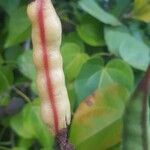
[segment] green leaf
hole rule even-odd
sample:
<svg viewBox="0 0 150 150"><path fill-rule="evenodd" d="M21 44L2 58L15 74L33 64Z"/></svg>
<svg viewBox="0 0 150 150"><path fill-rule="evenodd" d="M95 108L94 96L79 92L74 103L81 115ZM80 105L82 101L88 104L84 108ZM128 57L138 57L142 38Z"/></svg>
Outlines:
<svg viewBox="0 0 150 150"><path fill-rule="evenodd" d="M73 59L67 66L64 71L65 71L66 76L69 81L71 81L75 79L76 79L76 78L78 75L83 65L88 59L89 58L87 54L83 53L79 54L77 54Z"/></svg>
<svg viewBox="0 0 150 150"><path fill-rule="evenodd" d="M77 31L81 39L86 43L92 46L103 46L105 44L103 36L103 25L98 21L92 17L91 17L87 15L85 16L81 19L80 25L77 26Z"/></svg>
<svg viewBox="0 0 150 150"><path fill-rule="evenodd" d="M0 106L5 106L9 104L10 100L10 96L9 92L7 93L5 93L5 89L2 94L0 91L1 96L0 94ZM7 88L6 89L7 91Z"/></svg>
<svg viewBox="0 0 150 150"><path fill-rule="evenodd" d="M5 44L5 48L7 48L15 45L24 41L28 38L29 38L30 32L30 24L26 14L26 7L22 7L18 9L16 9L12 14L11 12L9 23L9 33Z"/></svg>
<svg viewBox="0 0 150 150"><path fill-rule="evenodd" d="M66 77L69 81L70 81L74 80L77 76L83 64L87 61L88 57L88 55L82 52L82 47L81 47L75 43L64 43L61 49L62 57L63 55L64 70Z"/></svg>
<svg viewBox="0 0 150 150"><path fill-rule="evenodd" d="M19 7L20 0L13 0L13 2L12 4L12 0L0 0L0 5L10 16L12 12L16 9L17 9L18 5Z"/></svg>
<svg viewBox="0 0 150 150"><path fill-rule="evenodd" d="M9 62L13 61L12 62L12 63L16 63L16 62L18 58L23 52L22 48L18 46L14 46L16 47L12 47L5 49L4 54L5 60Z"/></svg>
<svg viewBox="0 0 150 150"><path fill-rule="evenodd" d="M107 86L110 84L115 84L115 83L119 84L123 86L130 91L132 90L134 83L134 75L132 70L128 64L127 64L123 61L119 59L111 59L113 60L109 61L107 65L103 68L101 72L99 84L99 88Z"/></svg>
<svg viewBox="0 0 150 150"><path fill-rule="evenodd" d="M125 40L125 37L129 35L127 34L129 34L127 29L124 27L114 27L116 28L109 27L105 27L105 31L104 29L105 35L105 40L108 47L108 50L113 54L117 55L117 56L119 55L119 51L120 43Z"/></svg>
<svg viewBox="0 0 150 150"><path fill-rule="evenodd" d="M22 138L20 137L17 143L17 146L19 146L15 148L22 148L20 147L25 148L25 150L30 149L30 148L32 145L33 140L27 139Z"/></svg>
<svg viewBox="0 0 150 150"><path fill-rule="evenodd" d="M19 114L18 114L11 119L11 126L14 131L20 136L25 139L37 139L43 147L47 147L51 148L53 141L52 137L51 137L50 133L46 127L43 123L43 122L40 116L40 104L39 100L35 99L32 103L28 103L24 108L22 112Z"/></svg>
<svg viewBox="0 0 150 150"><path fill-rule="evenodd" d="M30 126L28 128L28 125L24 124L24 117L23 113L20 113L15 116L11 118L11 128L21 137L25 139L31 139L35 137L35 133L34 132Z"/></svg>
<svg viewBox="0 0 150 150"><path fill-rule="evenodd" d="M64 43L61 48L61 55L62 53L64 67L74 58L74 54L75 55L82 52L82 48L78 45L77 44L72 42L67 42L69 43Z"/></svg>
<svg viewBox="0 0 150 150"><path fill-rule="evenodd" d="M150 48L144 43L140 40L140 41L136 39L130 34L126 28L122 27L116 28L110 27L106 27L105 30L105 39L108 46L109 51L114 54L121 57L124 60L132 66L137 69L145 71L147 68L150 62Z"/></svg>
<svg viewBox="0 0 150 150"><path fill-rule="evenodd" d="M150 149L149 142L150 137L149 132L149 108L148 104L150 87L150 67L149 67L143 79L138 85L127 104L126 107L124 115L123 134L122 149L127 150L137 149L140 150L148 150Z"/></svg>
<svg viewBox="0 0 150 150"><path fill-rule="evenodd" d="M77 100L75 92L74 82L70 82L72 83L69 83L66 85L67 87L68 94L70 102L72 112L74 112L77 106L77 102L76 98Z"/></svg>
<svg viewBox="0 0 150 150"><path fill-rule="evenodd" d="M36 84L36 79L32 81L31 85L31 89L34 94L38 94L38 92Z"/></svg>
<svg viewBox="0 0 150 150"><path fill-rule="evenodd" d="M138 10L139 9L140 9L142 5L146 4L149 0L134 0L134 9Z"/></svg>
<svg viewBox="0 0 150 150"><path fill-rule="evenodd" d="M19 67L19 70L28 78L32 80L34 80L36 76L36 72L35 67L33 63L32 56L32 52L33 51L30 50L26 51L18 58L17 63Z"/></svg>
<svg viewBox="0 0 150 150"><path fill-rule="evenodd" d="M150 21L150 1L148 0L134 0L134 8L132 12L132 17L135 19L143 21L147 23L149 23Z"/></svg>
<svg viewBox="0 0 150 150"><path fill-rule="evenodd" d="M139 42L139 43L133 38L131 37L130 39L128 36L128 41L124 41L120 47L119 53L120 51L120 56L127 62L135 68L145 71L147 68L150 62L150 51L149 47L148 47L142 43Z"/></svg>
<svg viewBox="0 0 150 150"><path fill-rule="evenodd" d="M78 76L75 81L75 89L78 101L78 103L82 100L87 96L91 94L91 93L97 89L99 81L100 75L100 71L103 66L103 62L101 58L93 58L89 60L83 65L83 66Z"/></svg>
<svg viewBox="0 0 150 150"><path fill-rule="evenodd" d="M83 149L89 150L93 149L96 150L100 150L98 149L104 150L113 146L114 145L119 143L121 139L121 127L122 123L121 120L124 108L124 104L128 96L128 92L123 88L119 86L109 86L109 87L99 90L98 90L92 95L85 99L85 101L81 103L76 113L75 113L71 127L70 138L71 142L75 145L76 149L77 150L85 150Z"/></svg>
<svg viewBox="0 0 150 150"><path fill-rule="evenodd" d="M4 61L2 56L0 54L0 65L3 64Z"/></svg>
<svg viewBox="0 0 150 150"><path fill-rule="evenodd" d="M26 148L22 147L15 147L11 150L28 150Z"/></svg>
<svg viewBox="0 0 150 150"><path fill-rule="evenodd" d="M35 136L35 138L39 140L39 141L42 145L44 147L51 147L52 145L53 140L52 139L50 132L47 128L43 123L40 113L40 104L39 100L35 100L32 104L27 105L23 112L24 118L24 122L26 126L26 128L30 129L34 132Z"/></svg>
<svg viewBox="0 0 150 150"><path fill-rule="evenodd" d="M1 73L2 71L3 73L7 79L7 80L10 86L11 85L12 85L14 80L13 67L9 65L4 65L6 66L0 66Z"/></svg>
<svg viewBox="0 0 150 150"><path fill-rule="evenodd" d="M10 85L9 86L9 82L7 78L4 73L0 70L0 93L2 93L8 89Z"/></svg>
<svg viewBox="0 0 150 150"><path fill-rule="evenodd" d="M123 61L118 59L114 59L109 62L108 63L105 67L102 62L101 60L100 62L100 58L92 58L85 64L83 66L79 75L75 81L75 89L77 96L79 102L89 95L98 88L103 88L113 84L118 84L123 86L130 91L133 87L134 81L134 77L132 69L130 68L128 64L127 64Z"/></svg>
<svg viewBox="0 0 150 150"><path fill-rule="evenodd" d="M128 13L129 9L128 9L132 2L132 0L115 0L113 1L109 1L107 2L105 1L108 5L109 8L105 8L107 9L118 18L124 17L122 16L127 13Z"/></svg>
<svg viewBox="0 0 150 150"><path fill-rule="evenodd" d="M121 150L121 144L119 142L118 144L106 150Z"/></svg>
<svg viewBox="0 0 150 150"><path fill-rule="evenodd" d="M86 12L100 21L106 24L109 24L115 26L121 25L121 23L113 16L102 9L95 0L80 0L79 2L79 6Z"/></svg>
<svg viewBox="0 0 150 150"><path fill-rule="evenodd" d="M78 36L77 32L70 32L70 33L63 37L62 45L64 45L66 43L75 43L80 46L82 52L84 52L85 48L85 46L83 42L79 36Z"/></svg>

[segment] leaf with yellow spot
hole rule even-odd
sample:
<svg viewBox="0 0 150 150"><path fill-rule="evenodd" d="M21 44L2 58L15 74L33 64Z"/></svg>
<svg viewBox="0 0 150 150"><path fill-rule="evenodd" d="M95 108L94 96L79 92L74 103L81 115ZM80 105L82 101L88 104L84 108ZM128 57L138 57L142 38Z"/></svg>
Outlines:
<svg viewBox="0 0 150 150"><path fill-rule="evenodd" d="M122 119L123 109L124 111L125 102L128 96L128 93L126 89L120 86L116 85L112 85L112 86L98 90L88 97L81 103L74 116L73 121L71 127L70 138L71 142L75 145L76 150L92 150L90 149L99 150L104 150L111 147L120 142L121 138Z"/></svg>

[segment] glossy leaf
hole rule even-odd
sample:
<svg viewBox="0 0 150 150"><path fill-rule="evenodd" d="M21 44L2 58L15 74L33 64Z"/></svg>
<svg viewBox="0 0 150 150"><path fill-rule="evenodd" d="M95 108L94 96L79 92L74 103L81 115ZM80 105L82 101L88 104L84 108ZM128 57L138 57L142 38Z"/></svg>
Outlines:
<svg viewBox="0 0 150 150"><path fill-rule="evenodd" d="M11 150L26 150L26 148L22 147L15 147Z"/></svg>
<svg viewBox="0 0 150 150"><path fill-rule="evenodd" d="M120 28L106 27L105 30L105 36L106 42L108 45L109 51L118 56L119 56L128 63L132 66L137 69L144 70L144 72L147 68L149 64L150 60L150 48L144 43L143 42L136 39L130 34L126 28L122 27Z"/></svg>
<svg viewBox="0 0 150 150"><path fill-rule="evenodd" d="M121 60L117 59L111 60L105 67L100 59L101 58L94 58L92 59L91 59L85 64L83 66L80 73L75 82L75 89L77 96L79 102L89 95L98 88L103 88L112 84L119 84L130 90L133 88L134 78L132 70L126 63Z"/></svg>
<svg viewBox="0 0 150 150"><path fill-rule="evenodd" d="M37 139L43 147L49 147L49 149L52 145L53 140L47 128L46 127L43 123L40 116L40 105L39 100L35 100L35 101L30 104L30 103L25 106L22 112L11 119L11 126L16 133L20 136L26 139Z"/></svg>
<svg viewBox="0 0 150 150"><path fill-rule="evenodd" d="M66 84L69 98L70 101L71 109L73 112L76 110L77 106L77 100L75 90L74 82L70 82L72 83L68 83L67 86Z"/></svg>
<svg viewBox="0 0 150 150"><path fill-rule="evenodd" d="M18 143L17 142L17 147L15 148L22 148L29 149L32 145L32 140L28 139L25 139L20 137Z"/></svg>
<svg viewBox="0 0 150 150"><path fill-rule="evenodd" d="M0 56L0 65L3 64L4 61L1 55Z"/></svg>
<svg viewBox="0 0 150 150"><path fill-rule="evenodd" d="M16 63L19 56L23 53L23 49L19 46L15 46L13 47L12 47L5 49L4 54L5 60L9 62Z"/></svg>
<svg viewBox="0 0 150 150"><path fill-rule="evenodd" d="M103 25L100 23L95 19L89 16L84 16L81 20L80 25L77 26L77 31L81 39L86 43L92 46L102 46L104 45L103 30Z"/></svg>
<svg viewBox="0 0 150 150"><path fill-rule="evenodd" d="M79 54L77 54L74 58L67 66L65 70L67 79L70 81L75 80L79 73L82 67L82 66L88 59L89 58L87 54L83 53Z"/></svg>
<svg viewBox="0 0 150 150"><path fill-rule="evenodd" d="M75 144L76 150L85 150L83 149L89 150L93 149L96 150L100 150L98 149L104 150L111 147L121 141L121 120L124 108L124 104L128 96L127 91L123 88L119 86L114 86L114 85L100 90L98 90L88 97L81 103L74 116L73 121L71 126L70 139L73 144Z"/></svg>
<svg viewBox="0 0 150 150"><path fill-rule="evenodd" d="M103 62L101 58L97 59L99 58L95 58L88 60L87 63L84 64L76 80L75 81L75 89L78 101L79 102L85 98L85 97L89 95L94 91L97 89L99 81L100 75L100 71L103 66Z"/></svg>
<svg viewBox="0 0 150 150"><path fill-rule="evenodd" d="M64 44L61 49L61 52L63 57L64 69L66 77L69 81L71 81L75 79L80 71L81 68L83 64L87 61L88 57L88 55L82 52L82 47L80 47L80 45L75 44L77 43L73 43L69 42L71 43L64 43Z"/></svg>
<svg viewBox="0 0 150 150"><path fill-rule="evenodd" d="M0 66L0 69L1 71L5 76L6 77L9 84L10 85L12 85L14 80L14 77L13 70L12 66L6 65L4 66Z"/></svg>
<svg viewBox="0 0 150 150"><path fill-rule="evenodd" d="M82 48L77 44L72 42L67 42L69 43L64 43L61 48L61 51L63 59L64 67L70 62L71 62L71 61L74 57L75 55L82 52Z"/></svg>
<svg viewBox="0 0 150 150"><path fill-rule="evenodd" d="M129 91L132 90L134 83L134 77L132 69L130 68L128 64L127 64L123 61L119 59L111 59L113 60L109 61L107 65L103 68L101 72L99 84L99 88L107 86L111 84L119 84L123 86L129 90Z"/></svg>
<svg viewBox="0 0 150 150"><path fill-rule="evenodd" d="M26 51L18 58L17 63L19 67L19 70L28 78L32 80L34 80L36 75L35 67L33 63L32 56L32 52L33 51L29 50L27 51Z"/></svg>
<svg viewBox="0 0 150 150"><path fill-rule="evenodd" d="M132 2L132 0L116 0L112 1L104 1L108 3L109 11L113 14L118 18L121 18L124 14L128 13L129 10L128 9ZM108 9L107 7L106 9Z"/></svg>
<svg viewBox="0 0 150 150"><path fill-rule="evenodd" d="M124 116L123 136L122 146L122 150L130 150L134 149L143 150L148 150L150 149L149 140L150 137L149 132L150 128L149 127L149 110L148 103L150 87L150 66L145 76L142 81L141 81L133 94L130 99L126 107L125 113Z"/></svg>
<svg viewBox="0 0 150 150"><path fill-rule="evenodd" d="M0 93L2 93L6 91L7 89L8 91L9 86L10 88L9 82L7 78L4 73L0 70Z"/></svg>
<svg viewBox="0 0 150 150"><path fill-rule="evenodd" d="M12 12L15 11L15 8L16 10L20 2L20 0L13 0L13 6L12 4L12 0L0 0L0 5L10 16Z"/></svg>
<svg viewBox="0 0 150 150"><path fill-rule="evenodd" d="M121 25L121 23L113 16L102 9L95 0L80 0L79 2L79 6L86 12L100 21L106 24L109 24L115 26Z"/></svg>
<svg viewBox="0 0 150 150"><path fill-rule="evenodd" d="M78 45L79 46L80 46L81 51L84 52L85 50L85 46L83 42L75 30L74 32L70 32L70 33L63 37L62 45L64 45L66 43L74 43Z"/></svg>
<svg viewBox="0 0 150 150"><path fill-rule="evenodd" d="M120 43L123 41L124 41L125 38L124 37L128 35L129 31L124 27L118 27L120 28L116 27L115 28L109 27L105 27L105 40L108 47L108 49L111 53L116 55L117 57L119 54Z"/></svg>
<svg viewBox="0 0 150 150"><path fill-rule="evenodd" d="M138 20L139 20L149 23L150 21L150 1L148 0L134 0L134 8L132 13L132 17Z"/></svg>
<svg viewBox="0 0 150 150"><path fill-rule="evenodd" d="M9 33L5 44L5 48L7 48L15 45L22 42L28 38L29 38L30 28L30 24L26 14L26 7L22 7L18 9L16 9L12 14L11 12L9 23Z"/></svg>

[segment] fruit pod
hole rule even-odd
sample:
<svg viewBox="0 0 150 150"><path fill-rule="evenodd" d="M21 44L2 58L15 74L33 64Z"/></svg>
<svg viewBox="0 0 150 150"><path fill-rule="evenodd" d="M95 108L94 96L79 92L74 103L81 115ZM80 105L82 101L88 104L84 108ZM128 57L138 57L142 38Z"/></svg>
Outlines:
<svg viewBox="0 0 150 150"><path fill-rule="evenodd" d="M141 82L139 84L136 89L131 98L127 104L124 116L123 131L122 150L150 150L149 139L150 141L149 120L149 103L150 85L150 67L149 67L145 76Z"/></svg>
<svg viewBox="0 0 150 150"><path fill-rule="evenodd" d="M64 78L62 59L60 51L61 38L62 34L62 29L60 21L56 13L51 0L32 0L28 5L27 9L27 13L32 25L32 32L33 54L33 60L36 67L37 73L37 87L42 101L41 104L41 112L42 118L44 122L52 132L55 135L60 131L65 128L70 124L70 105L66 88L65 83L65 76Z"/></svg>

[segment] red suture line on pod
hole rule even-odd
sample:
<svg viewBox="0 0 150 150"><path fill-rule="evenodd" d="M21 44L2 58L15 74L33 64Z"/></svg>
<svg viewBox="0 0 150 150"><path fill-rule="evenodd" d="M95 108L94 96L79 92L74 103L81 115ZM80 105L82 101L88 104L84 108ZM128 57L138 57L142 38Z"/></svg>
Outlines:
<svg viewBox="0 0 150 150"><path fill-rule="evenodd" d="M43 57L44 68L46 81L46 85L49 99L50 103L51 103L53 116L54 122L55 133L58 133L58 114L55 101L54 90L52 84L52 80L51 82L49 67L50 69L48 61L48 51L46 45L46 38L44 22L44 17L43 10L44 0L39 0L38 13L38 19L40 35L41 45L43 54L42 58Z"/></svg>

